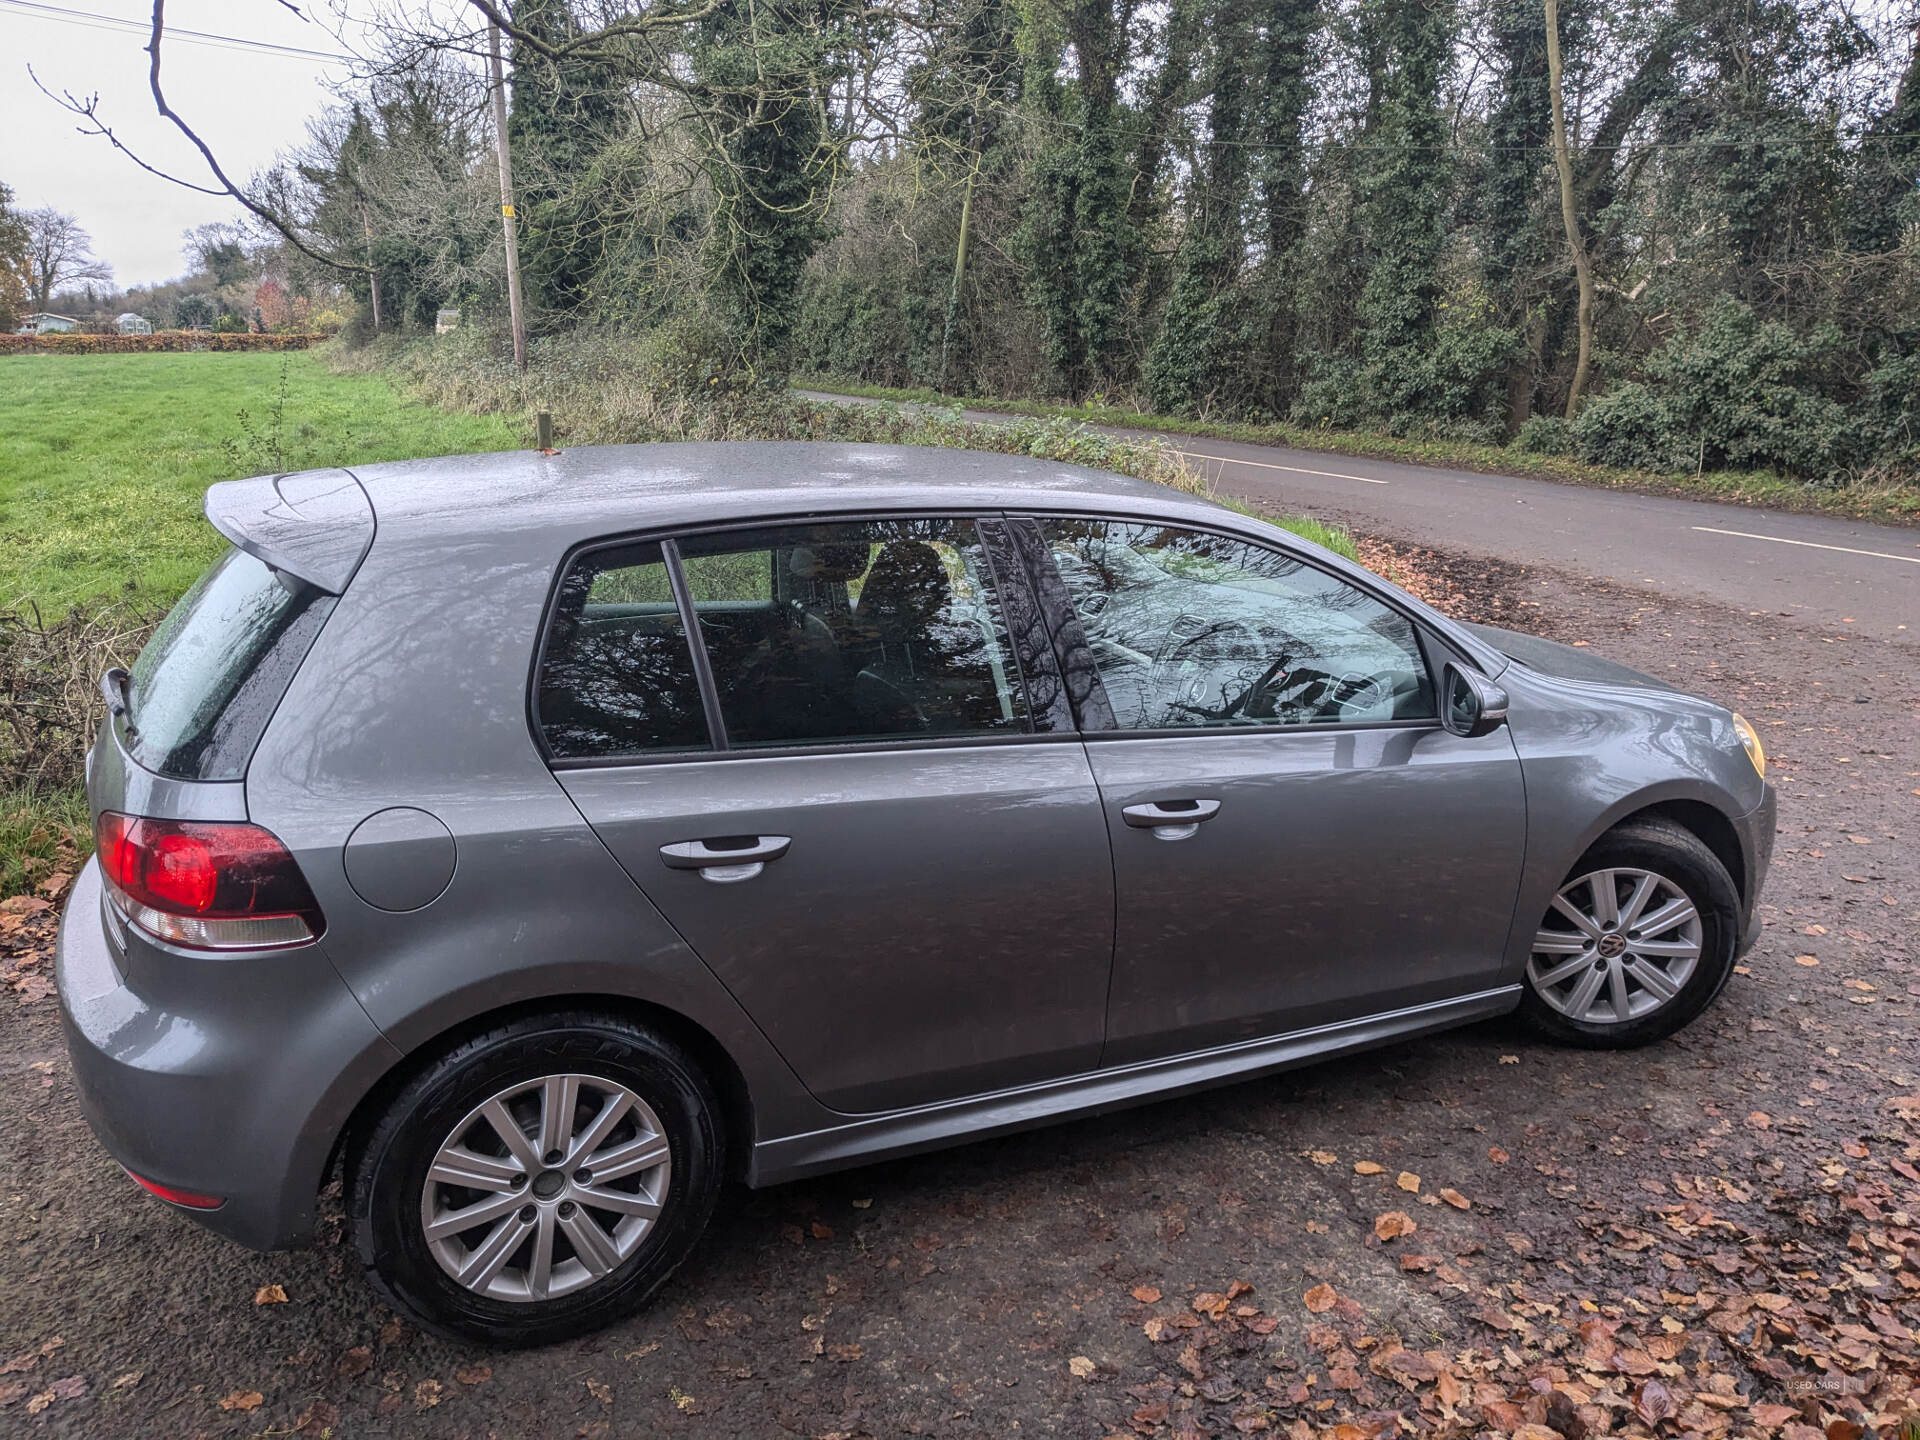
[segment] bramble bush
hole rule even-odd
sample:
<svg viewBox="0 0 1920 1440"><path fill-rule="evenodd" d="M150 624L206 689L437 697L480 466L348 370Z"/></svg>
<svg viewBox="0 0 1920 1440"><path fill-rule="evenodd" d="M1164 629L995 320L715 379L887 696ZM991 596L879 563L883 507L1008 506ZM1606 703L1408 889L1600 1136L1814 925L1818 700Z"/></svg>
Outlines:
<svg viewBox="0 0 1920 1440"><path fill-rule="evenodd" d="M218 333L183 331L166 331L143 335L62 333L39 335L0 335L0 354L47 353L74 355L120 353L275 351L303 350L327 337L320 334L288 334Z"/></svg>
<svg viewBox="0 0 1920 1440"><path fill-rule="evenodd" d="M1778 321L1761 321L1746 304L1725 298L1715 301L1696 330L1674 337L1645 364L1646 380L1619 385L1588 403L1571 427L1579 457L1594 463L1667 472L1728 467L1772 470L1827 481L1857 466L1897 462L1899 434L1913 435L1912 376L1899 361L1887 368L1877 435L1872 415L1854 415L1830 391L1840 370L1842 338L1837 328L1823 323L1803 337Z"/></svg>

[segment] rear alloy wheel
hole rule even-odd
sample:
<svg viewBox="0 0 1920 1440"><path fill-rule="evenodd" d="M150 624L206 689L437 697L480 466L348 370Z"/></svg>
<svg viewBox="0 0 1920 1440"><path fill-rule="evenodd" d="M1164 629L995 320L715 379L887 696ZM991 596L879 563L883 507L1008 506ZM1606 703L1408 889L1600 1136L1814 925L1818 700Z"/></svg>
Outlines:
<svg viewBox="0 0 1920 1440"><path fill-rule="evenodd" d="M348 1205L354 1236L376 1286L424 1326L446 1336L509 1345L543 1344L605 1325L637 1309L684 1259L706 1224L719 1188L723 1141L716 1098L704 1076L675 1046L645 1029L606 1016L554 1015L521 1019L477 1037L428 1064L396 1097L353 1154Z"/></svg>
<svg viewBox="0 0 1920 1440"><path fill-rule="evenodd" d="M1730 974L1738 931L1737 893L1721 862L1693 834L1663 821L1640 821L1609 833L1593 847L1554 897L1536 931L1527 967L1523 1011L1538 1027L1559 1038L1595 1046L1622 1047L1646 1043L1672 1034L1706 1007Z"/></svg>
<svg viewBox="0 0 1920 1440"><path fill-rule="evenodd" d="M578 1291L610 1274L635 1251L661 1213L672 1177L671 1149L660 1119L635 1092L606 1077L565 1073L504 1088L462 1119L435 1156L422 1192L421 1225L430 1249L444 1271L467 1289L497 1300L519 1303L547 1300Z"/></svg>

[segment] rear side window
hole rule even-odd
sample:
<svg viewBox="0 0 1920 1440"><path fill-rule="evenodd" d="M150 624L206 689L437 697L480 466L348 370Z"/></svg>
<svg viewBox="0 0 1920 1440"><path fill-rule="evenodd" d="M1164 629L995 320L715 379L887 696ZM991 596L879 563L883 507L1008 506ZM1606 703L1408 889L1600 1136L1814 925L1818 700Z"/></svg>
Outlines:
<svg viewBox="0 0 1920 1440"><path fill-rule="evenodd" d="M275 571L250 554L235 548L206 572L169 613L132 667L124 738L131 758L144 768L172 778L213 781L242 779L249 757L330 609L333 598Z"/></svg>
<svg viewBox="0 0 1920 1440"><path fill-rule="evenodd" d="M978 527L966 519L927 518L792 526L688 537L678 541L678 564L699 633L693 649L675 600L669 566L658 543L588 553L562 581L537 685L537 720L555 759L598 759L711 749L709 718L731 749L849 741L1027 733L1033 725ZM708 665L719 710L710 718L703 710L696 655Z"/></svg>
<svg viewBox="0 0 1920 1440"><path fill-rule="evenodd" d="M563 583L539 678L537 719L554 756L574 759L708 748L709 738L692 657L659 545L649 544L589 554L569 571Z"/></svg>
<svg viewBox="0 0 1920 1440"><path fill-rule="evenodd" d="M715 681L727 743L736 748L875 739L1022 733L1030 728L1018 671L976 525L967 519L916 518L800 526L692 537L679 542L683 570Z"/></svg>

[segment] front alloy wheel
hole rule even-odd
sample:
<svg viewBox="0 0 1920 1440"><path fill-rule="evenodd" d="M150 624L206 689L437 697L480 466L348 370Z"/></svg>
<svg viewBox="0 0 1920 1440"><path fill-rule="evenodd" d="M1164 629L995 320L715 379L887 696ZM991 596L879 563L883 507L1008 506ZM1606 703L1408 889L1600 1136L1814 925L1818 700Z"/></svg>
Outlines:
<svg viewBox="0 0 1920 1440"><path fill-rule="evenodd" d="M1535 938L1527 976L1536 993L1555 1010L1573 1020L1594 1025L1618 1024L1648 1016L1682 993L1701 956L1702 922L1694 903L1671 880L1641 868L1607 868L1576 877L1560 890Z"/></svg>
<svg viewBox="0 0 1920 1440"><path fill-rule="evenodd" d="M1525 973L1521 1012L1535 1027L1558 1039L1594 1047L1623 1048L1665 1038L1689 1022L1709 1004L1731 974L1740 928L1740 895L1723 862L1698 836L1666 819L1646 818L1626 823L1597 840L1552 898L1535 931Z"/></svg>

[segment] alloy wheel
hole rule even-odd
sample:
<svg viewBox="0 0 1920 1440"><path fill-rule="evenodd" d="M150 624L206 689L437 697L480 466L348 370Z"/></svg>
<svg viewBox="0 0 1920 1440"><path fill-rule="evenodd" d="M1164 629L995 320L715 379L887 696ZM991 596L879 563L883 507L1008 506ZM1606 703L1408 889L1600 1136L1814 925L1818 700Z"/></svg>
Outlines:
<svg viewBox="0 0 1920 1440"><path fill-rule="evenodd" d="M1527 975L1534 992L1548 1005L1571 1020L1588 1025L1617 1025L1650 1015L1680 995L1702 955L1703 925L1696 906L1674 882L1649 870L1622 867L1597 870L1570 880L1557 894L1535 935Z"/></svg>
<svg viewBox="0 0 1920 1440"><path fill-rule="evenodd" d="M607 1277L635 1252L662 1212L672 1176L670 1148L660 1118L636 1093L617 1082L585 1074L560 1074L521 1083L499 1092L472 1110L454 1129L434 1156L421 1196L421 1225L429 1248L441 1268L463 1287L494 1300L534 1303L581 1290Z"/></svg>

